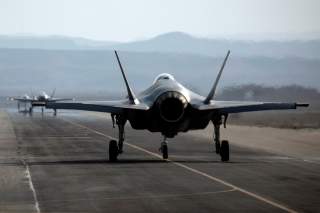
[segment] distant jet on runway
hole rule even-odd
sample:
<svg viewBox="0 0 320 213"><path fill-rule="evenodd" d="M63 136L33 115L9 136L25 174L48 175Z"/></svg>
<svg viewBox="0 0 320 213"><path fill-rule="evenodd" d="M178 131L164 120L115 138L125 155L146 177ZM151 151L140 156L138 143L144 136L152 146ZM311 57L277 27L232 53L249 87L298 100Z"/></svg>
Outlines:
<svg viewBox="0 0 320 213"><path fill-rule="evenodd" d="M17 97L10 97L9 100L16 100L17 102L17 106L19 113L20 111L21 105L24 105L25 110L23 111L27 111L27 103L29 103L32 99L29 95L25 94L25 95L15 98Z"/></svg>
<svg viewBox="0 0 320 213"><path fill-rule="evenodd" d="M70 98L54 98L55 91L54 89L51 95L52 96L47 95L45 92L41 92L38 96L31 97L27 95L25 95L21 97L11 97L10 100L14 100L17 101L18 107L18 111L20 111L20 108L23 103L25 110L26 113L27 111L31 114L33 112L33 108L36 107L41 107L42 114L44 111L44 107L49 103L54 103L60 101L65 101L74 100ZM55 117L57 114L57 109L53 108ZM28 110L27 109L27 104L31 105L30 106Z"/></svg>
<svg viewBox="0 0 320 213"><path fill-rule="evenodd" d="M229 114L234 113L267 110L274 110L295 109L298 107L308 107L309 104L291 103L259 102L231 101L220 101L214 100L217 86L223 70L230 53L228 52L222 64L212 88L206 98L189 90L175 80L173 76L169 74L162 74L157 77L151 86L139 94L135 95L128 82L119 58L115 50L116 57L127 89L128 96L126 100L112 101L91 101L74 103L62 102L64 103L47 102L47 108L60 109L72 109L103 112L111 113L113 124L117 125L119 129L119 141L111 140L109 144L109 161L116 161L119 154L122 153L124 139L124 126L128 120L134 129L145 129L154 132L161 132L164 138L160 148L164 159L168 159L168 151L167 138L172 138L180 132L186 132L190 130L202 129L206 128L210 121L214 124L214 140L216 153L221 155L221 161L229 161L229 142L225 140L220 141L220 127L223 123L226 127L226 122Z"/></svg>

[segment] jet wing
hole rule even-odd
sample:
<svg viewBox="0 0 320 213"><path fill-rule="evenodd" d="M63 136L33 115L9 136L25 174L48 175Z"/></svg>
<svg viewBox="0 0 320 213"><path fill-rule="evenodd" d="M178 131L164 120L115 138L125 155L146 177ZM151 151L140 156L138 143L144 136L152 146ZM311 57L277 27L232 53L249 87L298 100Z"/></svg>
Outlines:
<svg viewBox="0 0 320 213"><path fill-rule="evenodd" d="M23 98L11 97L10 96L9 100L14 101L27 102L31 102L33 99L30 98L30 99Z"/></svg>
<svg viewBox="0 0 320 213"><path fill-rule="evenodd" d="M75 99L71 98L52 98L48 101L51 102L67 101L72 101Z"/></svg>
<svg viewBox="0 0 320 213"><path fill-rule="evenodd" d="M136 104L130 104L127 99L122 101L96 101L74 102L51 102L47 103L47 104L46 108L59 109L72 109L76 110L95 111L99 112L116 113L122 113L126 111L147 111L150 107L147 105L142 103Z"/></svg>
<svg viewBox="0 0 320 213"><path fill-rule="evenodd" d="M221 113L237 113L244 112L257 111L272 110L291 109L295 109L298 107L308 107L309 105L310 104L298 103L291 103L269 102L257 102L235 101L210 101L210 103L209 104L205 104L195 105L194 107L202 111L217 111Z"/></svg>

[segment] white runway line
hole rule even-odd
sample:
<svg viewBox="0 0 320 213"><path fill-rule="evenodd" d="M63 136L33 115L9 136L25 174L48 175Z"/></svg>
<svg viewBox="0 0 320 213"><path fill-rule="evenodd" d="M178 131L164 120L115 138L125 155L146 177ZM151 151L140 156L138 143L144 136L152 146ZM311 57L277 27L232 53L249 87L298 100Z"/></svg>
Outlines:
<svg viewBox="0 0 320 213"><path fill-rule="evenodd" d="M320 162L318 161L311 160L303 159L304 162L316 164L320 164Z"/></svg>
<svg viewBox="0 0 320 213"><path fill-rule="evenodd" d="M39 203L37 197L37 196L32 180L32 178L28 164L23 160L22 161L22 162L26 169L26 176L28 180L29 186L33 194L33 196L35 204L35 208L37 213L41 213L40 206L39 208Z"/></svg>
<svg viewBox="0 0 320 213"><path fill-rule="evenodd" d="M282 204L276 202L252 192L251 192L240 187L234 185L228 182L221 179L195 169L188 166L184 164L173 161L168 159L167 161L172 163L176 165L189 171L202 176L226 186L231 187L231 188L251 197L261 201L275 207L290 213L298 213L298 212ZM98 131L91 128L75 122L63 119L65 121L76 126L79 126L86 129L91 131L99 135L103 136L107 138L116 140L116 138L114 138L108 135ZM125 144L131 147L158 158L162 159L162 156L156 153L147 150L141 147L125 142Z"/></svg>

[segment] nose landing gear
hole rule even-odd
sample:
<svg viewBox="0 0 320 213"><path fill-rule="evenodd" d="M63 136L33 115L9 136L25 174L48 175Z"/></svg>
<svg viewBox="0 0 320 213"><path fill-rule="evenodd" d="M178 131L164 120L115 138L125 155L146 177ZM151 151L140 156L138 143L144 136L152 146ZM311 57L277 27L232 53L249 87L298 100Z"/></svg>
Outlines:
<svg viewBox="0 0 320 213"><path fill-rule="evenodd" d="M164 160L168 159L168 144L166 138L167 137L164 137L164 141L162 142L160 147L159 150L162 154Z"/></svg>

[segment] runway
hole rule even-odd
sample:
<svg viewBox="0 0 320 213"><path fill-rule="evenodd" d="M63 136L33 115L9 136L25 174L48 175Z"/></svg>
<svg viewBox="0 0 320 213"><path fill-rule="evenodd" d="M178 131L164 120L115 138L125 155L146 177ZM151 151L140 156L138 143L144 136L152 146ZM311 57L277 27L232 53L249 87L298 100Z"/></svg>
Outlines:
<svg viewBox="0 0 320 213"><path fill-rule="evenodd" d="M169 141L169 161L163 161L158 150L162 139L161 135L143 131L131 130L130 125L126 125L126 141L123 154L119 158L119 162L110 164L107 160L108 141L117 135L117 130L113 129L108 114L102 114L68 111L62 111L56 118L49 112L42 116L37 112L31 117L12 110L0 111L0 212L160 212L320 212L320 153L316 154L320 146L320 141L309 147L303 146L304 150L298 156L296 150L292 152L280 149L287 148L282 144L276 149L275 140L284 141L286 136L272 136L272 131L267 128L254 129L250 134L254 135L262 131L270 131L270 138L263 138L275 148L270 150L251 146L243 146L230 140L231 150L231 162L221 164L219 156L213 152L213 143L205 135L207 131L183 134ZM289 138L296 133L295 142L305 143L299 129L290 133ZM230 130L234 136L238 127L229 126L224 132ZM253 136L243 134L239 141ZM305 156L309 148L312 156Z"/></svg>

